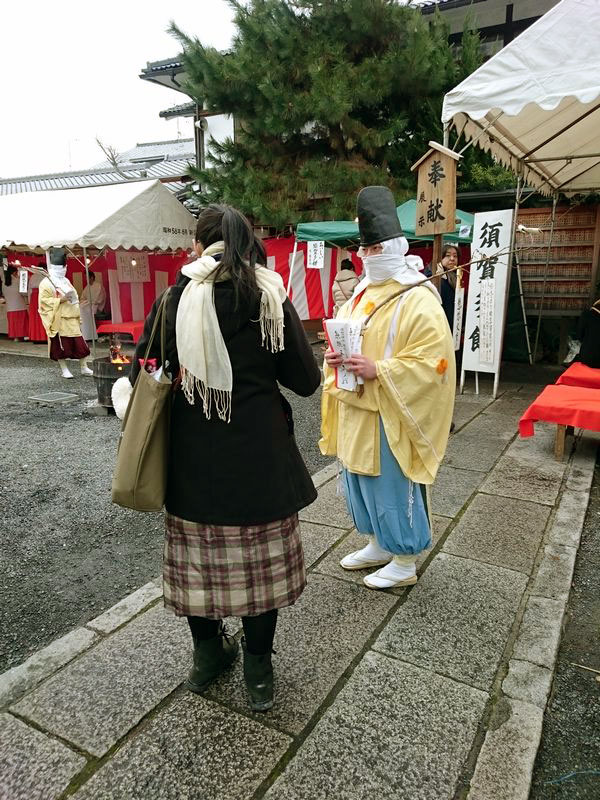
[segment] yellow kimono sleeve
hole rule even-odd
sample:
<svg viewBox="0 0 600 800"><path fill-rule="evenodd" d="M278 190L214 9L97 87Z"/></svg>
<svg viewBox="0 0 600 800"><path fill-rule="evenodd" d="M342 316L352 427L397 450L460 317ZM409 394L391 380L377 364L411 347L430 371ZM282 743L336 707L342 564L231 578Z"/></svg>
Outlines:
<svg viewBox="0 0 600 800"><path fill-rule="evenodd" d="M40 285L39 289L38 306L38 311L47 334L51 339L58 331L58 320L59 316L60 299L56 297L54 291L49 283L43 281Z"/></svg>
<svg viewBox="0 0 600 800"><path fill-rule="evenodd" d="M452 337L442 308L432 295L420 292L405 302L397 337L394 356L376 362L380 390L379 395L380 412L390 448L407 477L416 482L427 484L433 483L446 449L453 412L455 389L455 361Z"/></svg>

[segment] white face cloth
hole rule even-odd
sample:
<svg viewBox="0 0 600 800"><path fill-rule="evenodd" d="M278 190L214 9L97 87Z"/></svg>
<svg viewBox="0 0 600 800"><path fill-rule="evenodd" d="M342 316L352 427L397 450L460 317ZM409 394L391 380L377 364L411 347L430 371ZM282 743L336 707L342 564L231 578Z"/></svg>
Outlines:
<svg viewBox="0 0 600 800"><path fill-rule="evenodd" d="M59 292L67 297L69 303L74 304L78 304L78 296L74 287L66 277L66 266L48 264L48 272L52 283Z"/></svg>
<svg viewBox="0 0 600 800"><path fill-rule="evenodd" d="M356 296L370 285L384 283L389 280L393 280L405 286L413 286L423 283L433 292L441 304L441 299L436 289L419 270L423 265L422 259L417 256L406 256L409 246L404 236L382 242L383 251L381 254L365 257L363 259L364 276L355 289L353 296Z"/></svg>

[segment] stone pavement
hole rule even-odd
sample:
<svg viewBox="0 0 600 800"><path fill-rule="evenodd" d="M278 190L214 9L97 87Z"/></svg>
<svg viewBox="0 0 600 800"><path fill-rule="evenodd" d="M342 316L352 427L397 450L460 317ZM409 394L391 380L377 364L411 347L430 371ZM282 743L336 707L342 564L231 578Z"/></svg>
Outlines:
<svg viewBox="0 0 600 800"><path fill-rule="evenodd" d="M340 557L360 545L336 488L335 466L327 467L315 476L320 497L301 515L309 584L297 606L281 611L275 646L276 704L269 714L251 714L246 701L240 662L201 698L181 687L192 658L187 624L162 610L160 580L148 584L106 612L0 676L0 800L109 800L185 799L356 800L526 800L561 633L561 628L593 473L597 441L585 436L562 464L553 459L553 429L539 424L534 439L515 439L517 418L538 391L532 385L505 384L500 399L470 395L458 396L455 414L457 428L433 492L434 548L421 559L419 584L409 589L375 592L361 585L364 573L345 573L338 565Z"/></svg>

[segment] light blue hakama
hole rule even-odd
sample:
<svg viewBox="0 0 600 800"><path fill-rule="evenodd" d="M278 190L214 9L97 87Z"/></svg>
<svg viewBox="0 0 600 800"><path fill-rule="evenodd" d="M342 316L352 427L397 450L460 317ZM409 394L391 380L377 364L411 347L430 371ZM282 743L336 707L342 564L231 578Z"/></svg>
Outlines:
<svg viewBox="0 0 600 800"><path fill-rule="evenodd" d="M403 473L388 444L383 425L380 419L380 476L365 476L342 469L342 479L348 510L359 533L375 536L380 547L395 555L416 555L431 545L431 532L426 505L425 487L410 481Z"/></svg>

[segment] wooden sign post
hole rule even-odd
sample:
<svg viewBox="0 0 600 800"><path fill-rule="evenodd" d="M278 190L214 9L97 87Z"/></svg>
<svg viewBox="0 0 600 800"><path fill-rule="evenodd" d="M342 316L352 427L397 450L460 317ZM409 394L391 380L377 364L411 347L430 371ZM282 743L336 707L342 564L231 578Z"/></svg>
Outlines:
<svg viewBox="0 0 600 800"><path fill-rule="evenodd" d="M437 265L441 260L442 234L454 232L456 228L456 165L461 155L431 140L429 144L431 149L411 167L412 171L418 170L417 204L415 231L417 236L433 235L432 273L435 277ZM439 279L435 283L439 290Z"/></svg>

